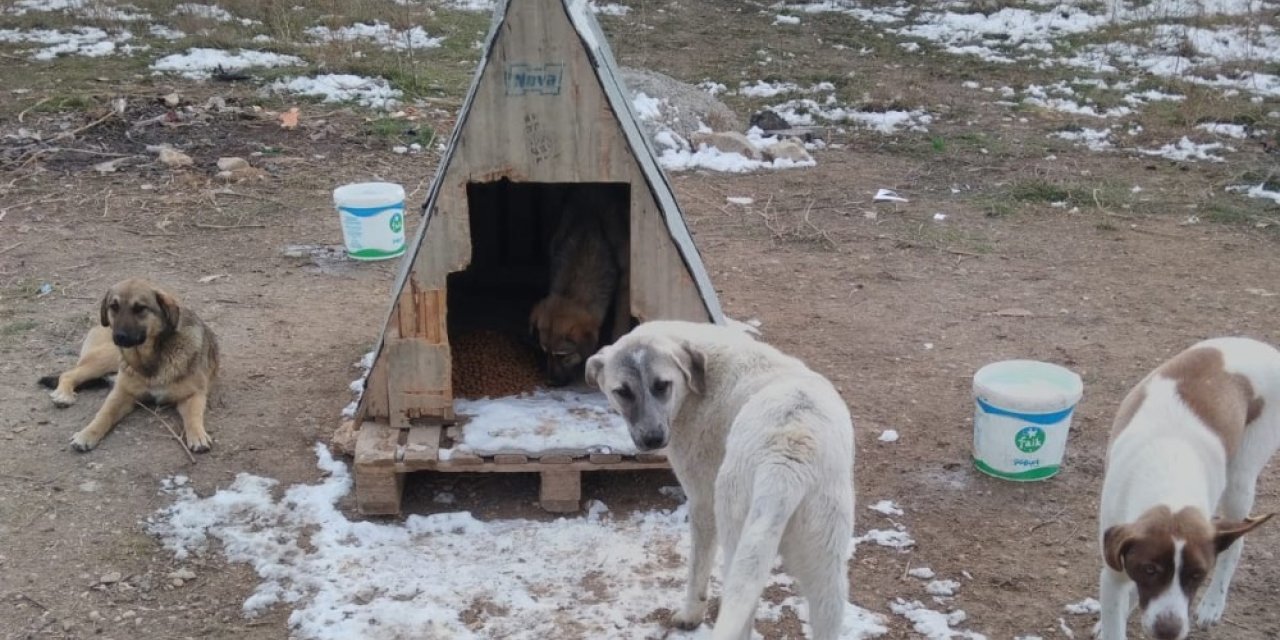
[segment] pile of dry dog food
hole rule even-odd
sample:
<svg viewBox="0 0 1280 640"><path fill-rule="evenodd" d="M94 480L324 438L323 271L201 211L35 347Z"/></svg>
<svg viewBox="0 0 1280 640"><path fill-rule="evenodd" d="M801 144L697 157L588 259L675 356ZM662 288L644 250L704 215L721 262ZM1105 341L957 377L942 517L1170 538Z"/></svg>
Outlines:
<svg viewBox="0 0 1280 640"><path fill-rule="evenodd" d="M543 376L540 370L536 351L517 337L503 332L488 330L463 330L450 334L450 345L452 353L452 385L455 398L475 399L509 396L530 392L543 384Z"/></svg>

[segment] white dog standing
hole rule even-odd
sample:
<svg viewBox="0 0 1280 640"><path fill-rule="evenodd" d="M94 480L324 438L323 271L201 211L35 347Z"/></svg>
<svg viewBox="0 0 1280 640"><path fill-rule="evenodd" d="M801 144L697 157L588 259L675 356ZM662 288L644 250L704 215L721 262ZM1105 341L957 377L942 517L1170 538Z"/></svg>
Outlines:
<svg viewBox="0 0 1280 640"><path fill-rule="evenodd" d="M840 634L848 593L847 569L854 518L852 422L847 407L830 382L798 361L736 329L707 324L656 320L643 324L587 361L587 382L600 388L626 420L635 444L644 451L666 447L672 467L688 498L692 535L691 562L685 602L671 620L675 626L689 630L701 625L707 608L707 591L717 534L724 553L724 586L713 638L717 640L749 639L757 606L777 555L781 554L785 570L798 580L800 593L807 599L814 640L836 640Z"/></svg>
<svg viewBox="0 0 1280 640"><path fill-rule="evenodd" d="M1212 572L1212 578L1195 614L1201 627L1218 623L1224 612L1229 586L1243 550L1242 536L1271 517L1250 518L1257 477L1280 445L1280 352L1267 344L1244 338L1222 338L1201 342L1161 365L1129 393L1122 403L1113 426L1099 520L1104 562L1100 584L1101 619L1095 633L1103 640L1123 640L1135 590L1145 633L1159 640L1183 640L1190 631L1188 610L1203 580ZM1221 508L1221 520L1212 520Z"/></svg>

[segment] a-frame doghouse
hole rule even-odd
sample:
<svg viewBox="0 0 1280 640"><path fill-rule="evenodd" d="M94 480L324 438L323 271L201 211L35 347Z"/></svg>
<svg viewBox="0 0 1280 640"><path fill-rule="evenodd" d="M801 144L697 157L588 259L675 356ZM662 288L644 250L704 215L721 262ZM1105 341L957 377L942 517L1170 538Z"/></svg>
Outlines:
<svg viewBox="0 0 1280 640"><path fill-rule="evenodd" d="M398 514L404 473L425 470L448 472L540 472L542 506L555 512L579 509L581 471L667 468L663 455L623 455L591 449L545 456L460 454L448 447L455 420L453 333L465 323L526 333L530 306L546 291L546 241L557 202L574 189L598 189L597 197L614 198L616 215L625 215L630 269L622 281L613 312L618 327L660 318L723 323L718 300L652 147L637 120L606 39L585 1L579 0L499 0L479 66L423 208L424 219L402 262L386 322L356 415L355 475L359 509L366 514Z"/></svg>

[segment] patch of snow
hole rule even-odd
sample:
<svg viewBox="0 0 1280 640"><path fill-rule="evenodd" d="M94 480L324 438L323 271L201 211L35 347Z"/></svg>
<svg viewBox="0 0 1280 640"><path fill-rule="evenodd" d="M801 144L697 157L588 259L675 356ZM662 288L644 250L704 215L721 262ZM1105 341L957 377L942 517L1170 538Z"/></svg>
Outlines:
<svg viewBox="0 0 1280 640"><path fill-rule="evenodd" d="M321 98L325 102L353 102L366 107L382 109L390 109L397 105L402 92L391 87L385 79L343 74L322 74L312 77L300 76L280 80L267 87L273 91L284 92Z"/></svg>
<svg viewBox="0 0 1280 640"><path fill-rule="evenodd" d="M172 13L221 22L237 22L246 26L261 24L257 20L236 17L225 9L215 4L183 3L177 5L172 9Z"/></svg>
<svg viewBox="0 0 1280 640"><path fill-rule="evenodd" d="M1081 127L1077 130L1068 130L1060 131L1050 134L1050 136L1074 142L1094 151L1102 151L1111 149L1113 145L1110 139L1111 133L1110 129L1094 129Z"/></svg>
<svg viewBox="0 0 1280 640"><path fill-rule="evenodd" d="M825 105L808 98L792 100L769 108L793 126L808 126L816 124L819 120L832 123L852 123L882 134L893 134L903 130L922 132L928 131L928 125L932 123L932 116L921 110L906 111L902 110L866 111L845 107L834 103L834 94L827 98Z"/></svg>
<svg viewBox="0 0 1280 640"><path fill-rule="evenodd" d="M172 41L184 38L188 35L181 31L162 24L152 24L149 28L149 33L153 36Z"/></svg>
<svg viewBox="0 0 1280 640"><path fill-rule="evenodd" d="M915 568L908 571L908 575L915 578L923 580L931 580L936 577L936 573L932 569L925 567L921 567L919 568Z"/></svg>
<svg viewBox="0 0 1280 640"><path fill-rule="evenodd" d="M1093 598L1087 598L1079 602L1065 605L1064 609L1068 614L1077 615L1095 615L1100 613L1101 607L1100 602Z"/></svg>
<svg viewBox="0 0 1280 640"><path fill-rule="evenodd" d="M914 630L928 640L950 640L954 638L969 640L986 640L986 636L975 632L952 628L966 621L967 615L961 610L944 613L929 609L918 601L908 601L898 598L890 603L890 610L895 614L903 617L912 623Z"/></svg>
<svg viewBox="0 0 1280 640"><path fill-rule="evenodd" d="M561 390L538 390L530 394L482 400L457 399L454 403L455 413L468 419L461 427L461 438L455 448L484 456L508 453L543 454L557 452L593 451L635 455L636 449L624 419L611 409L603 394Z"/></svg>
<svg viewBox="0 0 1280 640"><path fill-rule="evenodd" d="M772 25L798 25L801 23L801 19L797 16L780 14L775 16L775 19Z"/></svg>
<svg viewBox="0 0 1280 640"><path fill-rule="evenodd" d="M127 31L119 31L111 33L97 27L75 27L65 31L45 29L22 30L10 29L0 29L0 43L25 44L39 45L39 48L24 51L34 60L45 61L64 56L101 57L119 52L126 53L139 49L122 44L132 39L132 35Z"/></svg>
<svg viewBox="0 0 1280 640"><path fill-rule="evenodd" d="M886 516L900 516L904 515L904 511L900 508L891 500L882 500L869 506L868 509Z"/></svg>
<svg viewBox="0 0 1280 640"><path fill-rule="evenodd" d="M1252 186L1244 185L1226 187L1226 191L1242 193L1248 197L1253 198L1257 198L1268 199L1280 205L1280 190L1268 190L1266 183Z"/></svg>
<svg viewBox="0 0 1280 640"><path fill-rule="evenodd" d="M727 91L727 87L726 85L709 80L705 80L696 86L711 95L714 96Z"/></svg>
<svg viewBox="0 0 1280 640"><path fill-rule="evenodd" d="M915 546L915 540L905 531L876 529L867 531L863 536L854 538L853 544L858 545L869 542L879 546L901 550Z"/></svg>
<svg viewBox="0 0 1280 640"><path fill-rule="evenodd" d="M749 197L729 196L726 199L728 203L733 204L744 206L754 204L754 199Z"/></svg>
<svg viewBox="0 0 1280 640"><path fill-rule="evenodd" d="M192 48L183 53L169 55L152 62L151 69L155 71L177 73L185 77L199 80L208 78L219 68L227 72L240 71L254 67L267 68L302 65L304 61L299 57L269 52L242 49L235 53L220 49L202 48Z"/></svg>
<svg viewBox="0 0 1280 640"><path fill-rule="evenodd" d="M961 585L958 581L952 580L935 580L928 583L925 588L927 593L933 596L940 597L952 597L958 592Z"/></svg>
<svg viewBox="0 0 1280 640"><path fill-rule="evenodd" d="M877 439L881 442L892 443L899 441L899 433L895 430L883 430Z"/></svg>
<svg viewBox="0 0 1280 640"><path fill-rule="evenodd" d="M1184 136L1176 143L1167 144L1157 149L1136 149L1137 152L1145 155L1161 157L1177 161L1188 161L1205 160L1215 162L1223 162L1224 158L1210 153L1221 150L1231 150L1220 143L1196 143Z"/></svg>
<svg viewBox="0 0 1280 640"><path fill-rule="evenodd" d="M638 118L646 120L656 121L661 117L662 111L663 100L659 98L651 97L643 92L637 92L633 98L633 107Z"/></svg>
<svg viewBox="0 0 1280 640"><path fill-rule="evenodd" d="M492 12L495 8L496 4L495 0L445 0L441 5L445 8L463 11L480 12Z"/></svg>
<svg viewBox="0 0 1280 640"><path fill-rule="evenodd" d="M388 24L380 22L373 23L357 23L335 29L323 26L318 26L307 29L304 33L313 39L325 42L343 41L347 42L360 41L371 42L385 49L401 51L438 48L444 40L440 37L432 37L419 25L405 31L394 29Z"/></svg>
<svg viewBox="0 0 1280 640"><path fill-rule="evenodd" d="M1216 135L1238 139L1244 139L1248 138L1248 129L1243 125L1224 123L1203 123L1196 126L1199 129Z"/></svg>
<svg viewBox="0 0 1280 640"><path fill-rule="evenodd" d="M601 5L593 0L591 0L588 5L592 13L608 16L617 17L626 16L630 11L630 7L621 4L611 3Z"/></svg>
<svg viewBox="0 0 1280 640"><path fill-rule="evenodd" d="M161 485L174 502L148 519L147 530L180 560L220 552L229 562L249 565L261 581L241 606L250 618L276 607L288 607L289 636L305 640L373 639L428 637L474 640L498 637L525 640L578 636L615 640L660 636L668 632L652 615L655 608L683 598L688 546L687 507L614 516L603 503L592 502L586 515L546 521L518 520L480 521L465 511L408 516L401 524L348 519L336 504L352 491L352 476L347 466L332 458L323 445L317 445L318 465L325 475L318 483L280 487L276 480L242 473L227 487L201 498L184 482L166 478ZM858 640L887 634L883 618L848 604L841 639ZM778 616L789 607L804 621L808 611L794 596L789 576L777 575L771 583L783 598L782 604L762 607L762 617ZM464 622L458 613L472 606L481 614ZM693 635L680 637L703 640L711 635L705 626ZM583 598L584 584L589 584L593 598ZM563 612L573 611L568 627Z"/></svg>
<svg viewBox="0 0 1280 640"><path fill-rule="evenodd" d="M700 169L729 173L744 173L762 169L784 169L815 166L816 160L794 161L788 158L776 158L771 161L754 159L737 152L728 152L703 144L696 149L677 135L665 130L654 137L657 143L663 147L658 158L659 165L669 171L678 171ZM762 151L779 141L778 136L764 136L759 128L753 127L746 134L748 142L756 149Z"/></svg>

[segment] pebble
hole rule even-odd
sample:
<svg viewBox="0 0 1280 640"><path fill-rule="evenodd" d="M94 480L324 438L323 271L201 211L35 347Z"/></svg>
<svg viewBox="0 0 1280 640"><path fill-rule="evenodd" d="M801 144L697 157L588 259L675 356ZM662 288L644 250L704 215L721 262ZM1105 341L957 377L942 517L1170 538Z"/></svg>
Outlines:
<svg viewBox="0 0 1280 640"><path fill-rule="evenodd" d="M1055 570L1059 576L1064 576L1068 575L1069 571L1067 568L1063 567L1059 567Z"/></svg>
<svg viewBox="0 0 1280 640"><path fill-rule="evenodd" d="M102 620L102 615L96 610L94 610L89 612L88 616L89 620L96 622Z"/></svg>
<svg viewBox="0 0 1280 640"><path fill-rule="evenodd" d="M188 580L192 580L197 576L191 569L182 568L168 574L168 577L175 579Z"/></svg>
<svg viewBox="0 0 1280 640"><path fill-rule="evenodd" d="M123 577L121 573L117 571L113 571L103 575L98 581L102 584L112 584L120 582Z"/></svg>
<svg viewBox="0 0 1280 640"><path fill-rule="evenodd" d="M121 618L127 620L135 617L137 613L131 610L128 610L122 613Z"/></svg>
<svg viewBox="0 0 1280 640"><path fill-rule="evenodd" d="M171 578L171 584L176 588L181 588L184 584L184 580L180 578Z"/></svg>

